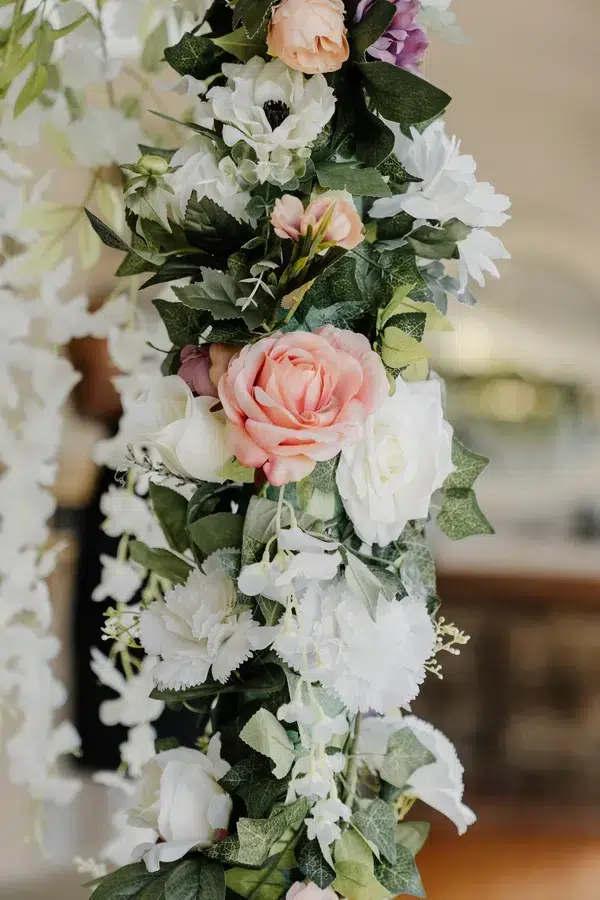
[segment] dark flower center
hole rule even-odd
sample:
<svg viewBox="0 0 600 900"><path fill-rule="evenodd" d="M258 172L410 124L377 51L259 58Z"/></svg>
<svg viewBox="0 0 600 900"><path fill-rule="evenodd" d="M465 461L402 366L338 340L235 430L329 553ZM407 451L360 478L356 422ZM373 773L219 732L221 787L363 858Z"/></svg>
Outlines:
<svg viewBox="0 0 600 900"><path fill-rule="evenodd" d="M290 109L284 101L274 100L269 100L262 106L270 126L274 130L286 120L290 113Z"/></svg>

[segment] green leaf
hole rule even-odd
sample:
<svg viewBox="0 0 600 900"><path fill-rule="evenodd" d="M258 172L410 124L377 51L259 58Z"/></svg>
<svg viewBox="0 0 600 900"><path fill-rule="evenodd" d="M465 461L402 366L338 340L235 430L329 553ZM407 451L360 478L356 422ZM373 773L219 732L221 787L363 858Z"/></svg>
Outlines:
<svg viewBox="0 0 600 900"><path fill-rule="evenodd" d="M349 900L383 900L390 896L389 892L377 879L372 871L363 863L350 860L345 860L336 864L336 878L332 886L338 893Z"/></svg>
<svg viewBox="0 0 600 900"><path fill-rule="evenodd" d="M28 78L16 99L13 114L15 119L19 116L34 102L39 98L45 89L48 82L49 73L45 65L38 65L32 72Z"/></svg>
<svg viewBox="0 0 600 900"><path fill-rule="evenodd" d="M162 20L159 24L147 37L143 48L141 60L143 69L151 73L156 73L161 67L168 36L166 21Z"/></svg>
<svg viewBox="0 0 600 900"><path fill-rule="evenodd" d="M438 227L427 225L422 226L410 234L408 241L418 256L430 259L452 259L455 255L457 242L465 239L473 229L454 218L448 222Z"/></svg>
<svg viewBox="0 0 600 900"><path fill-rule="evenodd" d="M388 742L387 752L382 764L380 773L382 779L397 788L402 789L412 774L422 767L435 762L436 758L430 751L419 742L410 728L406 727L394 733L390 738Z"/></svg>
<svg viewBox="0 0 600 900"><path fill-rule="evenodd" d="M178 691L170 689L165 690L155 689L151 695L153 699L161 700L168 703L189 700L206 700L222 694L232 694L245 692L266 696L276 693L282 689L285 684L285 676L280 666L273 664L267 664L261 663L261 669L245 680L231 681L226 684L215 682L208 682L199 686Z"/></svg>
<svg viewBox="0 0 600 900"><path fill-rule="evenodd" d="M276 532L277 512L278 506L276 502L267 499L254 496L251 500L245 517L242 546L242 565L254 563L259 559L267 543ZM286 507L282 510L281 523L282 527L290 527L291 521L290 510Z"/></svg>
<svg viewBox="0 0 600 900"><path fill-rule="evenodd" d="M465 489L472 488L476 480L485 469L489 463L489 458L470 450L454 436L452 448L452 461L457 469L445 480L444 489Z"/></svg>
<svg viewBox="0 0 600 900"><path fill-rule="evenodd" d="M165 900L224 900L226 892L225 874L221 865L213 861L201 858L186 860L177 866L167 879L165 885Z"/></svg>
<svg viewBox="0 0 600 900"><path fill-rule="evenodd" d="M238 483L252 484L254 481L256 469L245 466L235 457L231 457L218 473L220 478Z"/></svg>
<svg viewBox="0 0 600 900"><path fill-rule="evenodd" d="M489 522L480 508L474 490L469 488L445 488L444 493L444 500L442 509L437 518L437 526L452 540L460 540L477 535L490 535L495 533L494 528Z"/></svg>
<svg viewBox="0 0 600 900"><path fill-rule="evenodd" d="M205 482L198 487L189 502L188 507L187 521L188 527L200 519L213 513L219 501L218 496L215 496L215 488L218 486L213 483Z"/></svg>
<svg viewBox="0 0 600 900"><path fill-rule="evenodd" d="M394 316L397 315L402 308L402 306L414 287L414 284L401 284L395 291L392 298L384 309L379 312L377 323L379 330ZM424 330L424 326L421 335L421 340Z"/></svg>
<svg viewBox="0 0 600 900"><path fill-rule="evenodd" d="M391 218L376 220L377 228L377 238L382 241L391 240L396 240L405 237L411 230L415 220L407 213L402 211Z"/></svg>
<svg viewBox="0 0 600 900"><path fill-rule="evenodd" d="M244 524L244 517L230 513L220 512L203 517L189 526L189 534L194 544L205 556L209 556L218 550L241 547Z"/></svg>
<svg viewBox="0 0 600 900"><path fill-rule="evenodd" d="M259 870L237 867L226 870L226 882L228 889L243 897L252 896L253 900L279 900L286 892L286 879L284 873L276 867Z"/></svg>
<svg viewBox="0 0 600 900"><path fill-rule="evenodd" d="M386 30L392 21L396 12L396 6L387 0L376 0L359 23L351 30L351 37L354 48L362 57Z"/></svg>
<svg viewBox="0 0 600 900"><path fill-rule="evenodd" d="M287 791L287 781L275 779L272 774L270 765L260 753L252 753L252 755L234 764L220 781L221 786L230 793L235 793L245 801L249 818L263 818L269 813L276 802L283 800Z"/></svg>
<svg viewBox="0 0 600 900"><path fill-rule="evenodd" d="M408 849L400 844L397 848L397 858L395 864L380 863L375 865L375 875L380 883L393 895L404 894L422 898L426 896L421 880L419 872L412 854Z"/></svg>
<svg viewBox="0 0 600 900"><path fill-rule="evenodd" d="M427 841L431 825L427 822L412 821L408 822L401 822L396 825L396 842L406 848L415 857L419 852Z"/></svg>
<svg viewBox="0 0 600 900"><path fill-rule="evenodd" d="M142 892L160 877L160 873L149 873L144 862L139 862L121 868L103 878L94 891L95 900L135 900L142 897Z"/></svg>
<svg viewBox="0 0 600 900"><path fill-rule="evenodd" d="M192 566L169 551L162 549L152 549L142 542L135 540L128 545L131 559L146 569L175 584L185 584L192 570Z"/></svg>
<svg viewBox="0 0 600 900"><path fill-rule="evenodd" d="M353 594L361 599L371 618L375 620L379 596L384 593L381 583L374 573L354 554L347 552L347 563L345 571L345 577L349 587Z"/></svg>
<svg viewBox="0 0 600 900"><path fill-rule="evenodd" d="M330 886L336 878L336 874L324 857L317 840L304 840L297 852L297 861L298 867L304 876L320 888L324 889Z"/></svg>
<svg viewBox="0 0 600 900"><path fill-rule="evenodd" d="M155 266L137 255L134 251L130 251L121 263L117 270L116 275L119 277L125 277L155 270Z"/></svg>
<svg viewBox="0 0 600 900"><path fill-rule="evenodd" d="M309 308L304 319L304 324L308 330L314 331L326 324L330 324L338 328L351 330L365 315L369 310L371 303L367 297L366 299L334 304L321 309Z"/></svg>
<svg viewBox="0 0 600 900"><path fill-rule="evenodd" d="M394 864L397 858L396 849L396 816L390 806L382 800L378 798L372 801L369 806L361 809L353 815L352 822L364 837L378 848L390 864Z"/></svg>
<svg viewBox="0 0 600 900"><path fill-rule="evenodd" d="M161 485L150 483L150 498L154 512L171 547L177 552L182 553L189 548L189 537L187 531L187 517L188 501L180 493Z"/></svg>
<svg viewBox="0 0 600 900"><path fill-rule="evenodd" d="M128 244L89 210L86 207L85 213L93 229L100 239L107 247L125 252L129 252L130 248Z"/></svg>
<svg viewBox="0 0 600 900"><path fill-rule="evenodd" d="M423 529L412 523L408 523L395 546L401 555L403 565L416 565L424 585L431 594L435 593L436 587L436 576L434 559Z"/></svg>
<svg viewBox="0 0 600 900"><path fill-rule="evenodd" d="M324 162L317 165L316 172L321 187L337 190L346 190L355 196L386 197L391 195L390 189L377 169L367 167L361 168L349 163Z"/></svg>
<svg viewBox="0 0 600 900"><path fill-rule="evenodd" d="M274 843L290 828L295 830L300 827L310 808L309 802L303 797L294 802L274 811L268 819L258 819L240 818L237 824L238 844L228 839L218 843L205 852L212 858L222 855L224 849L231 857L230 861L247 866L262 866L267 859ZM220 847L227 842L226 848Z"/></svg>
<svg viewBox="0 0 600 900"><path fill-rule="evenodd" d="M219 37L212 38L212 42L226 52L240 60L246 62L256 55L264 55L266 48L264 37L261 34L254 37L249 37L244 27L240 27L232 33Z"/></svg>
<svg viewBox="0 0 600 900"><path fill-rule="evenodd" d="M386 119L406 125L416 124L437 116L445 110L451 99L448 95L419 76L386 62L384 61L358 63L358 67L361 71L366 89L376 108Z"/></svg>
<svg viewBox="0 0 600 900"><path fill-rule="evenodd" d="M163 299L154 299L153 303L159 314L164 324L170 339L174 345L180 348L188 344L196 344L199 336L206 328L210 322L210 318L208 314L190 308L180 303L168 301Z"/></svg>
<svg viewBox="0 0 600 900"><path fill-rule="evenodd" d="M263 708L256 713L245 725L240 734L240 738L253 749L271 759L276 764L272 774L278 779L284 778L288 773L295 759L295 752L290 739L284 727L272 713Z"/></svg>
<svg viewBox="0 0 600 900"><path fill-rule="evenodd" d="M191 308L210 312L215 320L235 318L243 318L242 308L236 305L236 301L240 295L236 282L229 274L201 267L202 281L185 287L174 287L173 290L178 299L186 306Z"/></svg>
<svg viewBox="0 0 600 900"><path fill-rule="evenodd" d="M250 37L254 37L260 32L275 1L276 0L237 0L234 10L234 26L242 22L245 30Z"/></svg>
<svg viewBox="0 0 600 900"><path fill-rule="evenodd" d="M254 236L252 231L248 225L239 222L232 216L207 197L199 199L193 199L188 204L184 221L184 229L192 245L201 247L205 249L215 249L226 257L235 252Z"/></svg>
<svg viewBox="0 0 600 900"><path fill-rule="evenodd" d="M413 363L429 358L430 354L420 341L413 337L403 330L394 325L385 328L382 338L381 356L385 365L392 369L401 369ZM425 320L425 316L423 316L423 325Z"/></svg>
<svg viewBox="0 0 600 900"><path fill-rule="evenodd" d="M337 840L334 846L334 855L336 866L336 872L339 863L346 861L353 861L358 862L367 867L373 873L374 863L373 852L362 836L352 829L349 829L342 834L341 838Z"/></svg>
<svg viewBox="0 0 600 900"><path fill-rule="evenodd" d="M380 117L369 110L362 96L357 100L356 117L355 146L357 158L365 165L374 167L379 166L392 153L395 143L395 137L393 132Z"/></svg>
<svg viewBox="0 0 600 900"><path fill-rule="evenodd" d="M204 79L218 70L218 60L222 55L222 51L214 45L213 41L207 37L186 33L176 45L166 48L164 52L165 58L171 67L182 76L189 75L198 79Z"/></svg>

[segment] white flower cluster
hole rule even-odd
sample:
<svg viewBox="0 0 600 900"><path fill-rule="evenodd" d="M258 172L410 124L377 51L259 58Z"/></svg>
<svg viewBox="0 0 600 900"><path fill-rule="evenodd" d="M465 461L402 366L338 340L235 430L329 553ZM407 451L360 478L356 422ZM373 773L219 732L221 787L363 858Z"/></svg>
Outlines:
<svg viewBox="0 0 600 900"><path fill-rule="evenodd" d="M378 219L404 212L416 218L415 228L425 220L437 221L442 225L452 219L457 219L473 229L466 238L457 242L459 254L459 281L458 296L467 292L470 277L482 287L485 283L485 273L499 278L499 272L493 260L511 258L501 240L489 232L487 228L502 226L509 218L506 210L511 206L508 196L496 194L491 184L477 181L474 157L460 153L460 143L456 137L448 138L443 120L436 120L421 133L411 127L411 137L407 138L399 128L395 128L396 138L395 153L409 174L421 180L409 184L407 192L377 200L372 207L371 216Z"/></svg>

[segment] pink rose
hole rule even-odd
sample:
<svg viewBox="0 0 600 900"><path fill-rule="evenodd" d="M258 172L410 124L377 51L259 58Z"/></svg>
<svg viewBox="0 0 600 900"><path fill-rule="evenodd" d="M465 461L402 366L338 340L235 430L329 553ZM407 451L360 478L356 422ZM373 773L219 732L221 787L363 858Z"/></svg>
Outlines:
<svg viewBox="0 0 600 900"><path fill-rule="evenodd" d="M299 332L269 336L243 348L239 356L232 360L226 373L219 382L219 396L229 421L234 453L242 464L262 469L270 483L277 486L300 480L313 470L317 462L332 459L342 448L362 439L364 420L382 405L388 395L388 382L380 357L372 350L365 336L327 325L312 333Z"/></svg>
<svg viewBox="0 0 600 900"><path fill-rule="evenodd" d="M302 882L295 882L289 889L286 895L286 900L339 900L338 896L331 886L323 890L314 883L310 881L306 883Z"/></svg>
<svg viewBox="0 0 600 900"><path fill-rule="evenodd" d="M323 224L326 217L330 215L329 221L320 242L335 244L351 251L364 240L365 234L364 227L350 194L345 191L329 191L312 199L305 211L300 199L292 195L285 195L277 200L271 218L271 222L276 234L283 239L299 240L300 236L306 235L310 225L314 235Z"/></svg>
<svg viewBox="0 0 600 900"><path fill-rule="evenodd" d="M178 373L192 391L199 396L217 397L218 393L209 376L211 365L208 345L199 346L187 345L182 350L180 355L181 363Z"/></svg>
<svg viewBox="0 0 600 900"><path fill-rule="evenodd" d="M269 27L267 41L269 54L279 58L291 68L309 74L332 72L340 69L349 56L349 49L344 22L345 9L343 0L284 0L274 8Z"/></svg>

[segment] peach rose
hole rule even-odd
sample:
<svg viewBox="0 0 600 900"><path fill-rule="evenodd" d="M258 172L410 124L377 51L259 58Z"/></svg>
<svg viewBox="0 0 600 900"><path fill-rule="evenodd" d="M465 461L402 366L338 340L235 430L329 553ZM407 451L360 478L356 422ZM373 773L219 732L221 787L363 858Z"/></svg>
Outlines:
<svg viewBox="0 0 600 900"><path fill-rule="evenodd" d="M271 55L279 58L291 68L308 75L318 73L332 72L340 69L349 56L349 49L344 22L345 9L343 0L284 0L273 9L267 37L268 51Z"/></svg>
<svg viewBox="0 0 600 900"><path fill-rule="evenodd" d="M364 226L349 193L345 191L329 191L312 199L305 211L300 199L292 195L285 195L277 200L271 218L271 222L276 234L283 239L299 240L300 236L306 235L310 224L314 235L322 225L327 215L331 213L330 219L322 238L322 243L332 243L351 251L364 240L365 234Z"/></svg>
<svg viewBox="0 0 600 900"><path fill-rule="evenodd" d="M366 418L383 404L388 395L388 383L383 364L365 336L327 325L312 333L299 332L272 335L244 347L239 355L230 362L228 370L219 382L219 396L229 423L234 453L243 465L262 469L270 483L277 486L300 480L313 470L317 462L332 459L342 448L361 439Z"/></svg>

